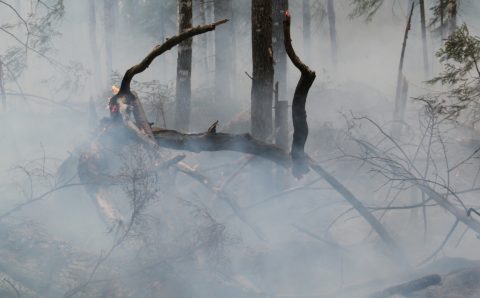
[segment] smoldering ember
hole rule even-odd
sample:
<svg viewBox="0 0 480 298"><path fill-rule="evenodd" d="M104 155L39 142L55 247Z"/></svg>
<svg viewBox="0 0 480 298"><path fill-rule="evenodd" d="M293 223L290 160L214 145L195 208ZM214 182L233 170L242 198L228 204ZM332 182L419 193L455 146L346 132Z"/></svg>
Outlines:
<svg viewBox="0 0 480 298"><path fill-rule="evenodd" d="M480 297L480 19L480 1L472 0L236 0L0 0L0 298L35 297L166 297L180 298L267 297L278 298L333 297L347 298L412 297Z"/></svg>

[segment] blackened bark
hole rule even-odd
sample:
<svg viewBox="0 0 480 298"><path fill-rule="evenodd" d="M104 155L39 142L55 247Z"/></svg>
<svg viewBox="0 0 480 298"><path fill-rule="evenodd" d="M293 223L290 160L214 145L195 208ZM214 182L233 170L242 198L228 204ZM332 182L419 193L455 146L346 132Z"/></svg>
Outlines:
<svg viewBox="0 0 480 298"><path fill-rule="evenodd" d="M275 87L275 144L279 147L284 150L288 150L289 146L288 139L288 132L289 134L288 125L288 101L284 100L279 100L279 82L276 82Z"/></svg>
<svg viewBox="0 0 480 298"><path fill-rule="evenodd" d="M311 87L316 77L315 72L302 62L296 54L293 48L290 33L290 25L291 21L290 16L287 12L284 22L284 38L286 51L291 61L297 68L301 72L301 76L296 87L292 104L292 118L294 129L293 139L291 149L291 155L293 163L292 171L294 176L298 177L308 172L309 164L304 149L308 134L308 127L306 109L306 101L310 87Z"/></svg>
<svg viewBox="0 0 480 298"><path fill-rule="evenodd" d="M215 100L216 104L227 103L231 101L232 93L232 76L234 73L234 49L233 45L234 39L234 33L233 22L229 22L215 31ZM216 19L232 19L233 13L232 0L214 0L214 14Z"/></svg>
<svg viewBox="0 0 480 298"><path fill-rule="evenodd" d="M272 137L273 127L272 105L273 99L273 77L274 73L273 66L272 35L272 21L271 17L272 9L272 5L271 0L252 0L252 12L251 16L252 22L252 55L253 65L252 80L251 103L251 128L252 134L255 138L266 141Z"/></svg>
<svg viewBox="0 0 480 298"><path fill-rule="evenodd" d="M190 122L191 104L191 82L192 60L192 39L190 38L179 44L178 51L177 68L176 91L176 104L175 127L180 130L188 131ZM186 31L192 27L192 0L178 0L179 22L179 33Z"/></svg>
<svg viewBox="0 0 480 298"><path fill-rule="evenodd" d="M336 15L335 11L334 2L333 0L327 0L327 11L329 26L330 39L331 49L331 53L333 65L336 66L338 61L338 59L337 52L338 54L337 41L336 20Z"/></svg>
<svg viewBox="0 0 480 298"><path fill-rule="evenodd" d="M286 99L287 81L286 72L287 74L287 56L284 45L283 22L286 12L288 9L288 0L272 0L273 7L272 14L272 32L273 36L272 43L274 59L275 63L274 68L274 75L275 81L279 83L278 94L280 102Z"/></svg>

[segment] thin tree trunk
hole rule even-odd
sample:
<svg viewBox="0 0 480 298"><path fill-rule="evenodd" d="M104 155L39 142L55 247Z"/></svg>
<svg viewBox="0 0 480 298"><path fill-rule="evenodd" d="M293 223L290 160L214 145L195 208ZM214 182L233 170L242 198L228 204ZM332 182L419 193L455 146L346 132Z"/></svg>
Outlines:
<svg viewBox="0 0 480 298"><path fill-rule="evenodd" d="M207 39L208 35L201 35L198 39L198 43L197 50L194 52L198 53L199 65L199 69L201 69L203 73L209 72L208 65L208 60ZM195 3L194 10L198 15L199 25L207 24L206 13L206 7L205 0L194 0L194 5ZM202 74L202 80L204 85L208 85L208 76Z"/></svg>
<svg viewBox="0 0 480 298"><path fill-rule="evenodd" d="M445 19L444 13L445 1L449 1L447 0L440 0L440 30L441 42L442 44L444 37L445 39L444 28L444 17Z"/></svg>
<svg viewBox="0 0 480 298"><path fill-rule="evenodd" d="M232 76L234 72L234 55L233 40L234 33L233 22L231 21L226 24L218 28L215 32L215 100L216 104L225 104L231 102L232 92ZM232 5L232 0L214 0L214 14L216 19L232 19L233 12Z"/></svg>
<svg viewBox="0 0 480 298"><path fill-rule="evenodd" d="M302 6L303 8L303 34L304 50L305 60L309 60L310 56L311 34L311 11L310 0L303 0Z"/></svg>
<svg viewBox="0 0 480 298"><path fill-rule="evenodd" d="M338 61L338 54L337 41L336 20L336 15L335 11L334 2L333 0L327 0L327 12L329 24L330 41L331 45L331 52L333 65L336 66Z"/></svg>
<svg viewBox="0 0 480 298"><path fill-rule="evenodd" d="M4 78L3 63L0 59L0 97L2 105L3 110L6 111L7 106L6 99L6 90L5 92Z"/></svg>
<svg viewBox="0 0 480 298"><path fill-rule="evenodd" d="M92 55L93 71L94 72L92 77L94 81L94 86L95 90L92 95L96 96L99 91L104 87L102 83L101 72L99 57L99 51L97 41L97 30L96 15L96 11L95 0L89 0L89 34L91 54Z"/></svg>
<svg viewBox="0 0 480 298"><path fill-rule="evenodd" d="M104 0L104 30L105 48L106 62L107 82L111 82L111 77L113 69L112 63L113 59L112 54L113 56L112 46L113 48L113 35L115 34L114 30L115 26L115 21L114 10L115 0Z"/></svg>
<svg viewBox="0 0 480 298"><path fill-rule="evenodd" d="M405 52L407 44L408 34L411 28L411 21L413 13L414 8L414 4L412 4L408 20L405 29L399 66L397 77L397 83L395 101L394 115L393 132L394 137L399 135L401 127L401 121L403 121L403 118L401 118L401 108L403 104L402 101L402 94L404 78L403 71Z"/></svg>
<svg viewBox="0 0 480 298"><path fill-rule="evenodd" d="M284 17L285 19L285 14L288 9L288 0L273 0L272 23L273 38L272 41L274 59L275 63L274 72L275 81L278 82L278 92L279 100L282 101L286 99L287 81L287 56L284 45L283 22Z"/></svg>
<svg viewBox="0 0 480 298"><path fill-rule="evenodd" d="M421 31L422 35L423 51L424 67L425 77L428 78L429 76L429 63L427 43L427 32L426 25L425 4L425 0L419 0L421 19Z"/></svg>
<svg viewBox="0 0 480 298"><path fill-rule="evenodd" d="M176 103L175 126L178 129L188 131L190 122L191 104L191 82L192 60L192 39L190 38L179 44L178 51L177 69L176 90ZM192 0L178 0L179 24L179 33L181 33L192 27Z"/></svg>
<svg viewBox="0 0 480 298"><path fill-rule="evenodd" d="M272 37L272 21L271 17L272 9L272 4L270 0L252 0L252 55L253 65L252 80L251 103L251 129L253 137L263 140L267 140L271 139L273 130L272 115L273 77L274 73L273 66Z"/></svg>

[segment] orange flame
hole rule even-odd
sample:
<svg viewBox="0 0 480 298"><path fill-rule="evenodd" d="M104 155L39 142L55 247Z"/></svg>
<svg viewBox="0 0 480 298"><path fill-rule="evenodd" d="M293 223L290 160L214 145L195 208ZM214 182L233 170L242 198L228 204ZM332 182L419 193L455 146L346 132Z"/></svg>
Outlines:
<svg viewBox="0 0 480 298"><path fill-rule="evenodd" d="M287 9L285 12L285 17L289 18L290 16L289 12Z"/></svg>
<svg viewBox="0 0 480 298"><path fill-rule="evenodd" d="M115 95L119 93L120 89L116 86L112 85L114 86L111 86L112 95L113 94Z"/></svg>

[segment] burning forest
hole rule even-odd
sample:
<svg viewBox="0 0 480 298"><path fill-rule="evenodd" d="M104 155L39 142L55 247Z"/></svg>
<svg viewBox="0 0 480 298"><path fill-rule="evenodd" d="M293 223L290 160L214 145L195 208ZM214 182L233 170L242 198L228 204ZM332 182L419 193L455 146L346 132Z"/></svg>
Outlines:
<svg viewBox="0 0 480 298"><path fill-rule="evenodd" d="M480 297L480 203L477 196L480 191L480 31L480 2L472 0L398 1L370 0L242 0L142 0L0 0L0 191L0 297L345 297Z"/></svg>

